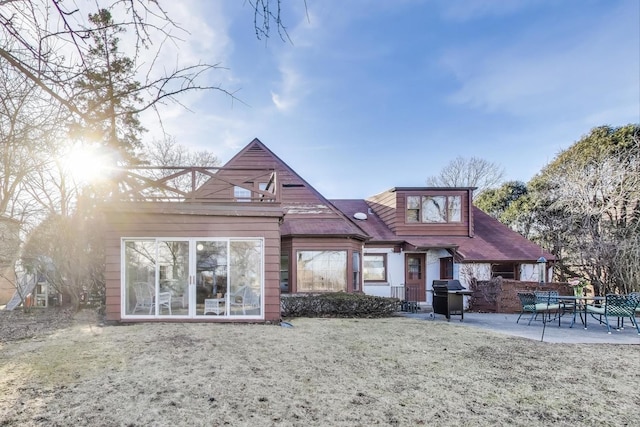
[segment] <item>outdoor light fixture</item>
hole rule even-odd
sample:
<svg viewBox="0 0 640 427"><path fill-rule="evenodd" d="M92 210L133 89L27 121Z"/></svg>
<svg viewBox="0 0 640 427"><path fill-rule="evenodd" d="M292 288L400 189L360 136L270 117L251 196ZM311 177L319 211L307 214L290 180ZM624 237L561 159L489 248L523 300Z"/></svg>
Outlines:
<svg viewBox="0 0 640 427"><path fill-rule="evenodd" d="M537 261L538 267L539 281L542 285L545 281L546 264L547 262L546 258L545 258L541 256Z"/></svg>

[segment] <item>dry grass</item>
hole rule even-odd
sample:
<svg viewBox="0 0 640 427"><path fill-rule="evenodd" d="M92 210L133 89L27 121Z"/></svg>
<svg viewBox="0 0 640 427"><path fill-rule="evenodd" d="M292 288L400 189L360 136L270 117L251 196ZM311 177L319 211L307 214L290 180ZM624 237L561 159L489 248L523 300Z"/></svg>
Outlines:
<svg viewBox="0 0 640 427"><path fill-rule="evenodd" d="M551 344L504 336L466 326L401 318L364 320L322 319L293 319L293 328L264 325L163 324L97 327L95 322L81 321L46 335L0 343L0 425L38 425L145 426L149 425L232 426L508 425L636 425L640 417L640 347L633 345L573 345Z"/></svg>

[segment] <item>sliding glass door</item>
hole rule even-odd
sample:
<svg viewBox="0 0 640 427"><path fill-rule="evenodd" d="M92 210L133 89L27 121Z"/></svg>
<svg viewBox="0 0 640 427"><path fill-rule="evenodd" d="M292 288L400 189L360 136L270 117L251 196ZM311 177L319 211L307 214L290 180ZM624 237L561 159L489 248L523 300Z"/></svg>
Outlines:
<svg viewBox="0 0 640 427"><path fill-rule="evenodd" d="M263 239L232 239L123 239L122 316L180 317L223 316L242 316L261 317L263 312L264 264Z"/></svg>

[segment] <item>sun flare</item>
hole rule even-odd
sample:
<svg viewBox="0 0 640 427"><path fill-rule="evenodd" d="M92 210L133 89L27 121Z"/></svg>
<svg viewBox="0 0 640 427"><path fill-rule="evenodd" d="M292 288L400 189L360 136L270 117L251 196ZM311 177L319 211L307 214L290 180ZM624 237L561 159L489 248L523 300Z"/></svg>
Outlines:
<svg viewBox="0 0 640 427"><path fill-rule="evenodd" d="M101 151L99 147L95 146L74 145L63 158L64 168L77 183L89 183L97 181L105 172L107 165L107 158Z"/></svg>

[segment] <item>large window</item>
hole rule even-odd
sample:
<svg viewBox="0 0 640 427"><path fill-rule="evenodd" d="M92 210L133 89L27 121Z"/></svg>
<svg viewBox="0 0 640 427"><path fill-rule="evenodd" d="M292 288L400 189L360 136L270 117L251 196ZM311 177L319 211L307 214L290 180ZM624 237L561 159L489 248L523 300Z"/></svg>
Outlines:
<svg viewBox="0 0 640 427"><path fill-rule="evenodd" d="M365 254L363 260L363 277L365 282L387 282L387 259L386 254Z"/></svg>
<svg viewBox="0 0 640 427"><path fill-rule="evenodd" d="M408 223L436 223L457 222L461 222L461 196L407 196L407 206L406 219Z"/></svg>
<svg viewBox="0 0 640 427"><path fill-rule="evenodd" d="M343 291L347 291L347 251L297 251L297 291L302 292Z"/></svg>

